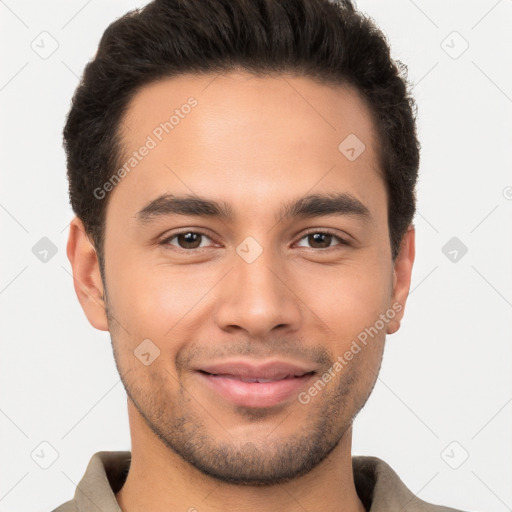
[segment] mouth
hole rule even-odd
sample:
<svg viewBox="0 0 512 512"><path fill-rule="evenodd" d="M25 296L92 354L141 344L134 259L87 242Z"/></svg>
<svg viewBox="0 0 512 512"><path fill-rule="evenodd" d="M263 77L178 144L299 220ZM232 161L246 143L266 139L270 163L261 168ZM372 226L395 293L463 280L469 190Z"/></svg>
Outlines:
<svg viewBox="0 0 512 512"><path fill-rule="evenodd" d="M218 373L210 373L202 370L198 370L206 375L209 375L213 377L221 377L229 379L233 379L249 383L255 383L253 382L261 383L278 382L286 379L299 378L315 373L313 371L305 373L292 374L283 376L278 378L250 377L239 376L230 374Z"/></svg>
<svg viewBox="0 0 512 512"><path fill-rule="evenodd" d="M197 373L205 385L218 396L238 406L256 408L266 408L279 405L297 396L301 389L307 385L315 374L315 371L294 373L272 377L235 375L224 373L211 373L200 369Z"/></svg>

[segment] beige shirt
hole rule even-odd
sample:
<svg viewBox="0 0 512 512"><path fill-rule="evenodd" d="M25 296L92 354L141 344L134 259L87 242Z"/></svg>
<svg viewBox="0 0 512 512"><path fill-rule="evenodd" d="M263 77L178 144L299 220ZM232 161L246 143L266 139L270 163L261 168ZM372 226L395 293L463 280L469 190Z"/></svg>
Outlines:
<svg viewBox="0 0 512 512"><path fill-rule="evenodd" d="M459 510L430 504L417 498L405 485L391 467L385 462L377 457L363 456L352 456L354 480L358 495L368 512L462 512ZM115 498L115 493L119 491L124 483L127 475L131 459L131 451L100 451L93 455L84 474L75 491L74 498L56 508L51 512L122 512Z"/></svg>

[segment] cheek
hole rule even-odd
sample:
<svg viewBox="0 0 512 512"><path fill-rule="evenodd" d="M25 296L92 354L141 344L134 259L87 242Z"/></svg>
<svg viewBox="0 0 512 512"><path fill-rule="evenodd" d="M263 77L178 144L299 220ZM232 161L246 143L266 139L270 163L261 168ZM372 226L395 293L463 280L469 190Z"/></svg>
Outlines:
<svg viewBox="0 0 512 512"><path fill-rule="evenodd" d="M110 280L112 292L109 297L119 318L133 337L139 337L161 339L171 329L195 309L200 306L201 300L214 285L218 278L212 275L212 270L198 268L193 271L184 267L158 264L152 266L144 265L136 262L130 263L126 258L122 266L118 266L112 270Z"/></svg>
<svg viewBox="0 0 512 512"><path fill-rule="evenodd" d="M361 331L375 323L381 313L385 313L389 305L389 299L391 292L391 277L381 263L376 262L374 266L366 264L354 264L329 268L318 274L304 285L302 297L306 297L304 301L325 323L334 333L345 336L356 336Z"/></svg>
<svg viewBox="0 0 512 512"><path fill-rule="evenodd" d="M222 265L168 265L161 263L143 263L143 259L135 255L130 259L125 252L108 270L109 282L109 300L113 306L115 315L131 334L132 339L149 338L162 339L172 330L175 335L188 324L189 328L196 329L187 320L202 314L214 300L216 293L209 294L219 283L227 269ZM382 255L371 249L347 259L345 263L333 266L310 263L297 266L291 264L286 273L290 288L296 291L299 301L293 293L289 300L297 301L297 307L301 308L301 302L313 312L313 324L319 319L330 330L345 339L351 336L357 336L361 330L374 324L379 315L387 310L391 287L391 271L383 260ZM228 285L229 275L223 284Z"/></svg>

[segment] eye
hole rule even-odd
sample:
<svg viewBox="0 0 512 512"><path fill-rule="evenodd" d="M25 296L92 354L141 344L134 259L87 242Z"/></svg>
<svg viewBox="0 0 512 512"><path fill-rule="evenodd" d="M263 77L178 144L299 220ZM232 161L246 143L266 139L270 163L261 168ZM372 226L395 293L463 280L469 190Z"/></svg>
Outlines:
<svg viewBox="0 0 512 512"><path fill-rule="evenodd" d="M331 242L338 240L339 244L334 244L334 246L339 245L349 246L351 244L342 238L329 231L316 231L312 231L303 236L300 240L306 239L308 243L312 244L312 249L324 249L332 247Z"/></svg>
<svg viewBox="0 0 512 512"><path fill-rule="evenodd" d="M189 230L174 234L162 240L159 244L167 248L170 246L179 250L191 251L203 248L208 247L207 241L213 242L211 238L202 232ZM329 231L324 231L316 230L305 234L299 241L306 240L310 244L310 248L319 250L339 246L350 246L349 242Z"/></svg>
<svg viewBox="0 0 512 512"><path fill-rule="evenodd" d="M187 250L188 249L192 250L202 248L206 246L201 244L204 238L211 240L208 236L203 233L199 232L191 231L185 231L180 233L176 233L166 238L159 243L159 245L166 246L170 245L179 249ZM176 240L176 244L172 242Z"/></svg>

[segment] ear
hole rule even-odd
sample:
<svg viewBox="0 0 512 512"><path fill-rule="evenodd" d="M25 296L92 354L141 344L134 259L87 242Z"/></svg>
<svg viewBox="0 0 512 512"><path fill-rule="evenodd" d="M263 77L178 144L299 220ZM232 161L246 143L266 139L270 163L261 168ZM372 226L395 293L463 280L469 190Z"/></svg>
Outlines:
<svg viewBox="0 0 512 512"><path fill-rule="evenodd" d="M82 222L78 217L74 217L70 224L70 228L67 246L67 255L72 267L73 275L74 288L79 301L91 325L97 329L105 331L109 331L104 298L104 290L96 251L88 237Z"/></svg>
<svg viewBox="0 0 512 512"><path fill-rule="evenodd" d="M388 323L387 334L394 334L400 327L400 323L403 317L407 298L409 293L412 271L415 255L415 227L411 223L401 242L400 250L395 260L393 274L393 285L392 304L396 304L396 308L394 308L397 312L394 318Z"/></svg>

